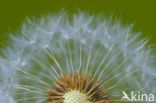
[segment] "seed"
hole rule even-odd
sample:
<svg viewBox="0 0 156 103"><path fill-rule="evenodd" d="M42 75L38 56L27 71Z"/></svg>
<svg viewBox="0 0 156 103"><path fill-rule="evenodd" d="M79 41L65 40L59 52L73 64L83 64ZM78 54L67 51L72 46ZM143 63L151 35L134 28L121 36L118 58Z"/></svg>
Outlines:
<svg viewBox="0 0 156 103"><path fill-rule="evenodd" d="M48 101L51 101L52 103L56 102L57 103L111 103L111 102L108 95L107 95L106 91L104 91L101 87L100 83L96 80L95 82L95 79L90 77L89 75L85 74L84 74L80 76L77 72L70 75L68 74L63 77L59 77L61 78L55 83L58 85L54 86L51 86L52 90L53 91L49 91L48 96L49 94Z"/></svg>

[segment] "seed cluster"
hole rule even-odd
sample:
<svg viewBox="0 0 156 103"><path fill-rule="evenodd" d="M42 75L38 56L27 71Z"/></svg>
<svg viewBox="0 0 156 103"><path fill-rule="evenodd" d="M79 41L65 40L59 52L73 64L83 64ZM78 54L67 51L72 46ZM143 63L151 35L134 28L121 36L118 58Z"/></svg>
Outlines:
<svg viewBox="0 0 156 103"><path fill-rule="evenodd" d="M107 95L106 91L101 88L101 84L96 80L96 81L86 74L81 75L81 77L77 72L70 75L68 74L63 77L60 77L58 81L57 81L55 86L51 86L52 90L48 92L49 97L46 99L52 103L65 103L65 101L67 96L66 95L70 93L71 93L74 95L72 96L77 95L72 93L74 93L73 91L78 91L76 92L75 93L79 92L79 95L81 92L83 96L83 94L87 97L87 101L90 101L96 103L112 103L110 99L109 98L108 93ZM71 103L73 103L72 101Z"/></svg>

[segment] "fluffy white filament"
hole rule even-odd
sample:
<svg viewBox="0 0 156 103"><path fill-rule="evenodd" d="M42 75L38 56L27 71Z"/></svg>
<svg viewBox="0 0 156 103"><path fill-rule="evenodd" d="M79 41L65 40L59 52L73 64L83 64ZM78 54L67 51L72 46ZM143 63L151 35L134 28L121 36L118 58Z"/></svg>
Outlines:
<svg viewBox="0 0 156 103"><path fill-rule="evenodd" d="M60 13L46 16L40 19L36 20L27 20L27 22L22 25L21 30L13 35L10 35L10 41L8 46L6 49L2 49L2 54L0 60L1 83L4 87L0 89L0 103L40 103L45 102L46 97L49 90L51 90L50 86L61 76L74 72L78 72L81 74L86 73L90 74L97 79L102 82L102 86L107 90L111 97L113 101L120 101L122 91L139 91L147 93L156 93L156 71L154 65L155 57L152 53L151 48L146 46L148 40L144 39L139 39L139 33L132 33L132 26L126 25L121 25L119 21L112 22L112 20L102 16L86 15L88 14L82 13L75 14L72 16L68 16L67 13L61 12Z"/></svg>

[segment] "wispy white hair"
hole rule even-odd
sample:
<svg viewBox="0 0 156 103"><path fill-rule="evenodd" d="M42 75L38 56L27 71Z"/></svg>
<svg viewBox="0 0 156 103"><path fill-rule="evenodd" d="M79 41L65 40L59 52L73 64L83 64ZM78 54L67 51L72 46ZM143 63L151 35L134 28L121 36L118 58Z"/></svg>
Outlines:
<svg viewBox="0 0 156 103"><path fill-rule="evenodd" d="M12 97L9 93L8 91L10 90L6 87L8 86L3 84L5 83L2 84L1 82L0 87L0 103L15 103Z"/></svg>
<svg viewBox="0 0 156 103"><path fill-rule="evenodd" d="M155 60L155 56L152 52L151 48L147 46L148 39L140 39L140 33L134 33L132 30L132 25L121 25L119 20L113 22L112 20L102 16L89 15L82 13L73 14L73 16L69 16L67 13L61 12L60 13L46 16L36 20L34 18L33 20L27 19L27 22L23 24L20 31L15 33L14 35L10 35L10 39L8 47L2 50L2 55L0 59L0 67L2 78L3 80L7 80L8 84L15 90L12 94L14 99L18 103L35 103L41 101L46 98L45 91L51 90L49 86L53 84L60 76L74 72L79 72L79 74L87 73L94 77L100 81L102 81L102 86L107 89L113 100L119 100L122 91L141 91L149 93L156 93L156 69L154 65ZM2 99L4 103L9 99ZM24 94L16 95L19 93L23 93ZM4 96L3 93L0 97Z"/></svg>

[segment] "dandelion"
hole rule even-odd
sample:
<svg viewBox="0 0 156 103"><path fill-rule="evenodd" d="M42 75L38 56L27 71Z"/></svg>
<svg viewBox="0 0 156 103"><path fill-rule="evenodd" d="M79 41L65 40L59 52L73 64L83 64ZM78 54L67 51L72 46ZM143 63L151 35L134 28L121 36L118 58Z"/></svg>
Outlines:
<svg viewBox="0 0 156 103"><path fill-rule="evenodd" d="M121 25L119 20L113 22L111 19L101 16L88 15L84 13L78 13L71 16L64 12L59 12L61 13L46 16L36 20L36 19L31 20L27 18L27 22L22 25L21 30L10 37L9 46L2 50L0 69L1 73L1 84L3 87L0 91L2 91L0 97L2 103L117 103L122 102L122 93L130 94L131 90L134 93L138 93L156 94L156 87L155 89L156 81L156 71L154 65L155 58L150 47L146 45L148 41L147 39L139 39L140 33L134 33L132 30L132 25ZM148 103L149 101L142 100L141 102Z"/></svg>

